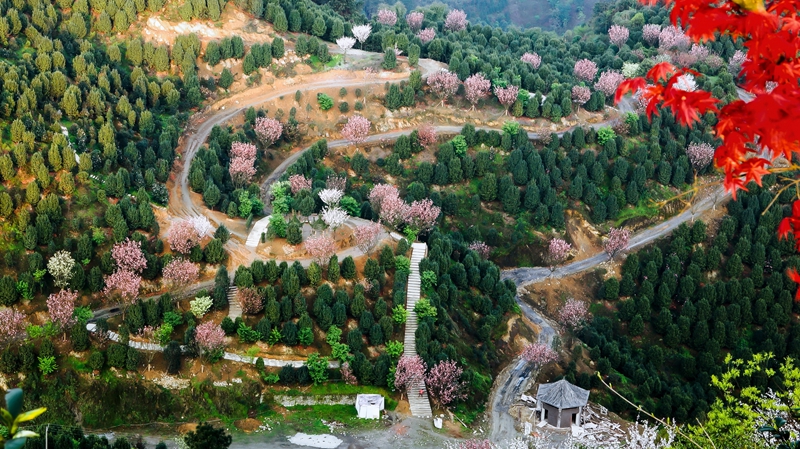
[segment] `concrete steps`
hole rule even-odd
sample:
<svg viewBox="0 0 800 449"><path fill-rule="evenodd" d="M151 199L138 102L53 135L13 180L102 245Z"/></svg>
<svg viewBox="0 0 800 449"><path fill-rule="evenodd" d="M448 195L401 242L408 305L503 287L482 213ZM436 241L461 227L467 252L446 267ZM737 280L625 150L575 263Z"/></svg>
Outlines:
<svg viewBox="0 0 800 449"><path fill-rule="evenodd" d="M415 344L415 334L418 324L418 320L414 308L417 302L420 298L421 286L421 279L419 271L419 263L426 256L427 250L427 246L422 243L414 243L412 246L412 252L410 268L411 272L408 278L406 306L408 314L405 325L404 346L404 355L409 356L413 356L417 355ZM411 384L407 391L411 413L414 417L427 418L432 417L432 411L426 387L423 381L419 381Z"/></svg>
<svg viewBox="0 0 800 449"><path fill-rule="evenodd" d="M238 318L242 316L242 310L237 298L238 292L238 287L231 285L228 291L229 318L234 321Z"/></svg>

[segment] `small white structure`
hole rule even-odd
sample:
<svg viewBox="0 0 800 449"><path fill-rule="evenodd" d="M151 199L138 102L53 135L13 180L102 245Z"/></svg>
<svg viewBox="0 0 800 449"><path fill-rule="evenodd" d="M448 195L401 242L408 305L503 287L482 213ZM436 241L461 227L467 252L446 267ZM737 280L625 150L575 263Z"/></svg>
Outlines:
<svg viewBox="0 0 800 449"><path fill-rule="evenodd" d="M356 402L355 406L357 410L358 417L364 419L379 419L382 410L384 410L384 399L382 395L378 394L358 394L356 398Z"/></svg>

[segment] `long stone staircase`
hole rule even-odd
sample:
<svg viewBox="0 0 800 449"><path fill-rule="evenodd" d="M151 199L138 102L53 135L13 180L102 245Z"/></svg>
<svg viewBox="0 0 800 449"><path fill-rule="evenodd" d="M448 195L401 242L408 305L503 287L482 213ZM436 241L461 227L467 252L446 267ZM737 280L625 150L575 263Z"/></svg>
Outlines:
<svg viewBox="0 0 800 449"><path fill-rule="evenodd" d="M404 356L413 356L417 355L415 344L415 334L418 324L417 316L414 310L416 302L420 299L421 279L419 268L419 263L425 256L427 252L427 245L423 243L413 243L410 267L411 272L408 279L406 305L408 314L405 328L404 345ZM407 391L410 407L411 414L415 417L428 418L432 417L432 411L426 387L423 381L419 381L411 384Z"/></svg>
<svg viewBox="0 0 800 449"><path fill-rule="evenodd" d="M234 284L229 287L228 294L229 318L233 321L242 316L242 310L237 297L238 289Z"/></svg>

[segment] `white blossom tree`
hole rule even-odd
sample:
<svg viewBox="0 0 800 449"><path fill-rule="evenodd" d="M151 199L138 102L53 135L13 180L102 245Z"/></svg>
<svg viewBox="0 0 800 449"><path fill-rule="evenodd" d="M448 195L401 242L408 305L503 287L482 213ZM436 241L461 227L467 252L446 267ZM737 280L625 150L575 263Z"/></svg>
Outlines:
<svg viewBox="0 0 800 449"><path fill-rule="evenodd" d="M343 36L335 41L339 47L343 52L344 59L344 63L346 63L346 59L347 53L354 45L356 41L356 38Z"/></svg>
<svg viewBox="0 0 800 449"><path fill-rule="evenodd" d="M353 36L358 40L361 45L361 49L363 50L363 44L369 37L371 33L372 29L371 25L367 24L355 26L352 29Z"/></svg>
<svg viewBox="0 0 800 449"><path fill-rule="evenodd" d="M75 265L75 261L68 251L62 250L55 253L49 260L47 266L48 272L53 276L55 285L62 289L66 287L72 274L72 271Z"/></svg>

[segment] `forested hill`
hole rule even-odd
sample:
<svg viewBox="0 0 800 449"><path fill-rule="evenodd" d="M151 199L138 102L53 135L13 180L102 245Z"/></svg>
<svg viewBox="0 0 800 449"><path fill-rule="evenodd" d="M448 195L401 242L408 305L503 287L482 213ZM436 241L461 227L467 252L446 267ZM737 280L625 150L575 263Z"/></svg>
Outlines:
<svg viewBox="0 0 800 449"><path fill-rule="evenodd" d="M395 3L406 9L411 10L418 7L429 6L447 9L455 8L464 10L473 23L501 27L516 26L522 28L540 27L546 30L562 32L584 23L592 16L594 7L598 0L450 0L441 1L420 0L405 0ZM364 9L370 17L381 7L390 2L379 0L365 0Z"/></svg>

